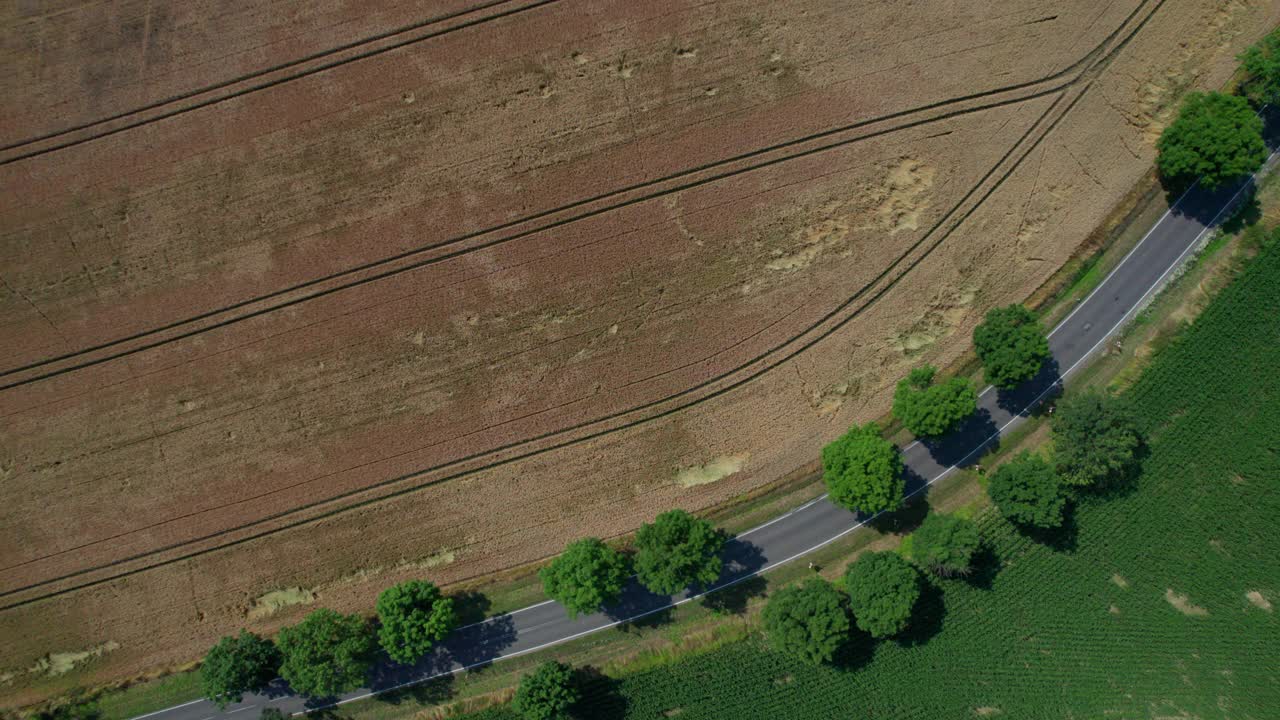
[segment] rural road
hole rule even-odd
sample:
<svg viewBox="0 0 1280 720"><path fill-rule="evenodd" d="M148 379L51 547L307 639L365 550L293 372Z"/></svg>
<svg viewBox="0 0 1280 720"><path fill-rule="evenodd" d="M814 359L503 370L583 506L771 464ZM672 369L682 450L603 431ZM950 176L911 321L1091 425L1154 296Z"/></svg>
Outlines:
<svg viewBox="0 0 1280 720"><path fill-rule="evenodd" d="M1017 427L1035 405L1106 343L1159 289L1244 193L1251 180L1211 192L1196 187L1181 197L1101 284L1049 334L1052 359L1037 377L1011 393L988 388L979 397L978 412L963 428L936 442L914 443L903 449L910 495L920 492L958 466L972 462L1001 435ZM428 657L414 667L402 667L385 660L376 667L368 687L337 698L307 700L293 694L279 682L265 693L252 695L222 710L202 699L137 717L161 720L211 720L225 717L254 718L267 705L291 714L329 707L552 646L693 600L703 594L687 592L673 597L653 595L632 581L620 603L605 612L569 619L561 605L548 601L460 628ZM822 497L735 537L725 548L725 571L712 589L734 584L809 553L856 530L870 520L836 507ZM1280 153L1272 152L1265 169L1275 166Z"/></svg>

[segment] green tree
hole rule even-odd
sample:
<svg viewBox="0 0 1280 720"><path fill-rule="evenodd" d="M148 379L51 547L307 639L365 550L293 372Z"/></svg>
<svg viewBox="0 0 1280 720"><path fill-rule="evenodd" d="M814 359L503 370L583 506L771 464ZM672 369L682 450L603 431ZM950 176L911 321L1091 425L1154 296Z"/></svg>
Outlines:
<svg viewBox="0 0 1280 720"><path fill-rule="evenodd" d="M1081 487L1096 486L1116 477L1133 463L1140 439L1134 418L1124 400L1096 391L1090 390L1068 396L1058 403L1052 418L1055 466L1062 480L1071 485Z"/></svg>
<svg viewBox="0 0 1280 720"><path fill-rule="evenodd" d="M634 562L639 581L646 587L657 594L670 595L694 584L707 586L718 578L722 569L721 550L725 542L724 534L719 531L708 521L697 518L683 510L677 509L660 514L652 524L643 524L637 534Z"/></svg>
<svg viewBox="0 0 1280 720"><path fill-rule="evenodd" d="M945 434L974 412L976 407L977 395L972 383L957 376L935 385L934 380L937 369L929 365L912 370L906 378L898 383L893 400L893 414L909 430L917 436L925 437Z"/></svg>
<svg viewBox="0 0 1280 720"><path fill-rule="evenodd" d="M404 664L413 664L429 651L434 644L449 634L457 624L452 599L443 597L438 588L429 581L412 580L392 586L380 593L375 606L380 623L378 639L382 647L394 661Z"/></svg>
<svg viewBox="0 0 1280 720"><path fill-rule="evenodd" d="M513 707L525 720L560 720L568 717L568 709L579 700L579 691L574 682L571 667L561 663L552 661L543 663L533 672L522 677L513 700Z"/></svg>
<svg viewBox="0 0 1280 720"><path fill-rule="evenodd" d="M312 612L296 625L284 628L279 633L277 644L283 656L280 674L297 693L314 697L328 697L355 689L365 681L376 650L376 644L367 621L358 615L344 615L323 607Z"/></svg>
<svg viewBox="0 0 1280 720"><path fill-rule="evenodd" d="M912 536L911 549L912 559L925 568L940 576L947 577L967 574L970 570L972 559L981 544L977 526L971 521L952 514L930 513Z"/></svg>
<svg viewBox="0 0 1280 720"><path fill-rule="evenodd" d="M1239 58L1248 77L1243 86L1246 96L1257 105L1280 103L1280 29L1276 29L1245 51Z"/></svg>
<svg viewBox="0 0 1280 720"><path fill-rule="evenodd" d="M828 582L819 578L812 578L801 585L785 586L771 596L763 612L763 622L770 645L780 652L813 663L829 662L841 646L847 641L850 629L848 613L842 602L841 594Z"/></svg>
<svg viewBox="0 0 1280 720"><path fill-rule="evenodd" d="M902 474L903 465L900 452L896 446L880 437L880 428L874 422L863 426L855 426L842 436L822 449L823 478L833 502L851 510L872 513L896 509L901 505L905 486Z"/></svg>
<svg viewBox="0 0 1280 720"><path fill-rule="evenodd" d="M845 586L850 598L850 606L857 626L877 639L898 634L907 627L914 607L920 595L919 573L912 565L895 552L866 552L846 569Z"/></svg>
<svg viewBox="0 0 1280 720"><path fill-rule="evenodd" d="M242 629L238 636L225 636L208 651L201 666L201 675L205 696L222 708L231 703L241 702L244 693L263 689L277 676L281 662L280 653L271 641Z"/></svg>
<svg viewBox="0 0 1280 720"><path fill-rule="evenodd" d="M982 362L987 381L999 388L1012 389L1022 382L1034 377L1050 354L1047 339L1043 329L1030 310L1019 304L991 309L982 322L974 328L973 337L976 353Z"/></svg>
<svg viewBox="0 0 1280 720"><path fill-rule="evenodd" d="M570 617L595 611L618 598L628 576L627 562L625 557L596 538L586 538L574 542L567 546L564 552L539 573L546 594L561 603L567 610Z"/></svg>
<svg viewBox="0 0 1280 720"><path fill-rule="evenodd" d="M1024 450L1010 461L1000 466L992 476L988 485L988 494L1004 516L1015 523L1042 528L1056 528L1062 524L1066 497L1061 483L1052 465L1041 457Z"/></svg>
<svg viewBox="0 0 1280 720"><path fill-rule="evenodd" d="M285 720L288 716L280 709L272 707L264 707L259 716L259 720Z"/></svg>
<svg viewBox="0 0 1280 720"><path fill-rule="evenodd" d="M1171 189L1182 189L1199 179L1201 185L1211 190L1252 173L1267 159L1268 152L1262 137L1263 123L1244 98L1215 92L1208 93L1192 92L1187 95L1176 118L1163 132L1157 143L1157 167Z"/></svg>

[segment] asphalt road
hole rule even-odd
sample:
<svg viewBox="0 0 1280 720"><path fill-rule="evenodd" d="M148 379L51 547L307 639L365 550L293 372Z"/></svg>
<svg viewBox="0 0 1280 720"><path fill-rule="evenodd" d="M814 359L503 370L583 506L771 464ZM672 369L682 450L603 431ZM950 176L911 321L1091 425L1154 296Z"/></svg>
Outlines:
<svg viewBox="0 0 1280 720"><path fill-rule="evenodd" d="M1183 195L1103 282L1048 335L1052 358L1038 376L1010 393L988 387L979 397L977 414L963 427L938 441L916 442L904 448L909 494L919 493L955 468L971 463L1002 435L1017 427L1040 401L1054 394L1060 383L1105 345L1109 338L1146 304L1245 193L1250 181L1211 192L1195 187ZM138 717L160 720L212 720L229 716L254 717L267 705L291 714L330 707L553 646L593 632L653 615L704 594L687 592L673 597L654 595L632 582L618 605L600 613L570 619L561 605L548 601L460 628L428 657L414 667L402 667L384 659L375 669L369 687L335 698L307 699L294 695L279 681L264 694L252 695L222 710L202 699ZM838 508L822 497L736 537L725 548L725 571L711 590L735 584L825 546L861 527L871 519ZM1276 165L1280 153L1272 153L1266 168Z"/></svg>

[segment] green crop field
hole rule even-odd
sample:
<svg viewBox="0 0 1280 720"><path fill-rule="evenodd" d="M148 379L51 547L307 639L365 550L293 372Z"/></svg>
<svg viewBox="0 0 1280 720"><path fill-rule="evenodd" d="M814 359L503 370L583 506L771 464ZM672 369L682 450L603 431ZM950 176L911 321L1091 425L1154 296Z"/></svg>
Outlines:
<svg viewBox="0 0 1280 720"><path fill-rule="evenodd" d="M1280 718L1280 607L1280 545L1280 242L1273 242L1174 344L1165 349L1129 392L1150 439L1141 474L1130 487L1078 504L1070 530L1047 545L1024 537L992 512L979 519L991 548L981 573L967 580L943 580L924 594L916 626L904 641L875 643L860 636L837 668L800 665L768 651L758 638L738 642L705 655L624 678L588 696L579 714L583 718L877 718ZM496 720L516 717L502 707L473 717Z"/></svg>

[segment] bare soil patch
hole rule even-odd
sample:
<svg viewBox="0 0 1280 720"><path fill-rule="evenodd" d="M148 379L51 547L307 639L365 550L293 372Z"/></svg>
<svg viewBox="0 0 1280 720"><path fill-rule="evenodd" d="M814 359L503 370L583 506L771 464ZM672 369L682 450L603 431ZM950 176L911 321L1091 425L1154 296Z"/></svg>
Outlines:
<svg viewBox="0 0 1280 720"><path fill-rule="evenodd" d="M1209 611L1192 603L1188 596L1176 592L1172 589L1166 589L1165 598L1167 602L1180 612L1189 616L1207 616Z"/></svg>

